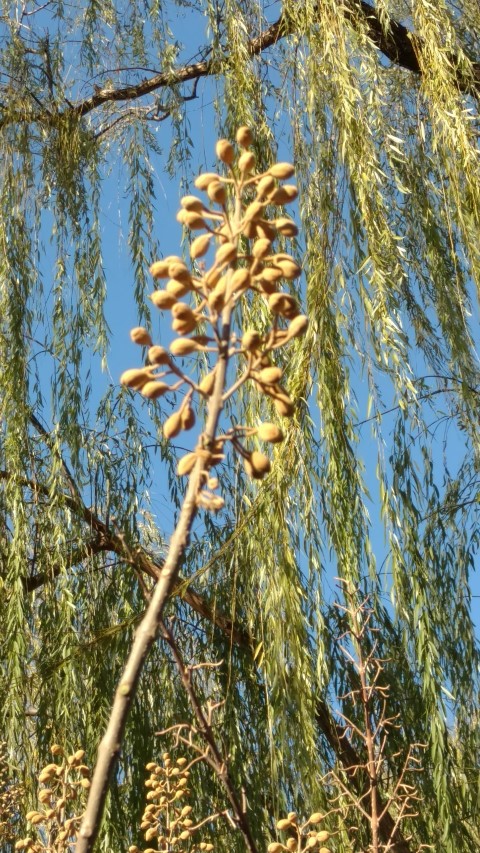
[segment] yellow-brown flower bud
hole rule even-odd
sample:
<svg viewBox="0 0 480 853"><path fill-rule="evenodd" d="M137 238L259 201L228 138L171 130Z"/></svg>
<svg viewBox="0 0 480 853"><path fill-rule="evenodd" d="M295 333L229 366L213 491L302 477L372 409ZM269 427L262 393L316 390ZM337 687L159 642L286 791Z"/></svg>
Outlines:
<svg viewBox="0 0 480 853"><path fill-rule="evenodd" d="M181 417L181 413L177 411L172 414L166 421L163 427L163 434L166 439L170 439L178 435L182 428Z"/></svg>
<svg viewBox="0 0 480 853"><path fill-rule="evenodd" d="M248 148L253 142L253 138L252 133L249 127L245 126L238 127L236 134L236 141L239 146L243 148Z"/></svg>
<svg viewBox="0 0 480 853"><path fill-rule="evenodd" d="M273 165L268 171L271 176L278 179L285 179L293 176L295 170L293 165L289 163L285 162L280 162Z"/></svg>
<svg viewBox="0 0 480 853"><path fill-rule="evenodd" d="M235 155L234 149L232 145L228 140L224 139L220 139L216 144L216 154L219 159L225 164L230 165L233 163Z"/></svg>
<svg viewBox="0 0 480 853"><path fill-rule="evenodd" d="M130 330L130 337L133 342L140 345L148 346L152 346L152 341L150 336L147 330L143 327L136 327Z"/></svg>

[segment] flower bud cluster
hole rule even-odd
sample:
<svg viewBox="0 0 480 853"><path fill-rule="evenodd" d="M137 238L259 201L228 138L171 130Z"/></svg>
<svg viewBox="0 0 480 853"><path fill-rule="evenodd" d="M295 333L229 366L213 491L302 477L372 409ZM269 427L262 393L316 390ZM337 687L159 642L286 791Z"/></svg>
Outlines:
<svg viewBox="0 0 480 853"><path fill-rule="evenodd" d="M266 172L256 173L251 130L241 126L236 135L238 154L230 141L221 138L216 145L217 157L226 168L226 174L202 173L195 181L196 188L207 195L207 201L192 194L183 197L177 219L192 232L205 232L194 237L190 245L191 268L178 256L169 256L152 264L149 272L161 286L150 296L153 303L160 310L170 312L172 331L177 334L167 349L153 343L147 330L139 326L131 331L132 341L148 348L148 365L142 368L126 370L120 381L152 401L186 386L182 402L163 424L164 437L170 439L195 425L195 416L192 404L195 395L218 407L249 379L259 392L269 398L278 415L287 418L294 414L294 404L282 383L282 369L271 360L274 352L305 332L308 322L293 296L282 288L282 283L294 281L301 275L301 268L291 255L274 249L276 237L289 238L297 235L296 223L284 215L271 219L272 208L293 202L298 194L295 185L279 183L292 177L295 168L285 161L273 164ZM247 474L259 480L269 472L271 462L266 454L245 448L240 439L255 435L262 441L273 443L283 440L281 428L269 423L254 429L241 426L214 438L201 435L196 449L179 461L178 475L188 475L200 464L205 490L198 495L198 505L215 510L223 506L223 499L212 494L217 480L210 475L210 469L224 458L225 442L230 441L243 458ZM234 310L241 300L252 296L263 299L271 315L271 327L267 333L251 328L237 334L233 322ZM205 358L216 361L197 382L185 373L181 360L202 352ZM217 362L222 359L238 361L237 378L229 388L224 387Z"/></svg>
<svg viewBox="0 0 480 853"><path fill-rule="evenodd" d="M323 821L324 817L320 812L314 812L304 824L300 825L296 813L290 812L287 817L279 820L276 825L277 830L290 834L285 842L274 841L269 844L267 848L267 853L304 853L311 850L317 853L332 853L332 851L323 844L331 838L331 834L328 830L322 829L312 829Z"/></svg>
<svg viewBox="0 0 480 853"><path fill-rule="evenodd" d="M84 797L90 786L90 769L83 761L85 753L81 748L71 755L66 755L60 745L54 744L51 748L52 756L60 758L60 763L54 761L43 768L38 777L39 782L43 787L38 792L39 808L28 812L26 817L30 824L39 830L36 834L36 838L26 837L16 842L15 850L31 853L46 853L50 851L61 853L71 850L76 841L77 833L83 813Z"/></svg>
<svg viewBox="0 0 480 853"><path fill-rule="evenodd" d="M137 845L131 845L128 849L128 853L158 853L158 851L204 851L214 851L214 846L208 842L192 840L193 833L198 834L199 827L192 818L192 807L184 802L190 794L188 786L190 776L187 759L181 756L174 763L168 753L164 753L162 763L149 762L146 767L150 774L145 783L147 790L147 803L140 826L144 834L145 840L151 844L142 851Z"/></svg>

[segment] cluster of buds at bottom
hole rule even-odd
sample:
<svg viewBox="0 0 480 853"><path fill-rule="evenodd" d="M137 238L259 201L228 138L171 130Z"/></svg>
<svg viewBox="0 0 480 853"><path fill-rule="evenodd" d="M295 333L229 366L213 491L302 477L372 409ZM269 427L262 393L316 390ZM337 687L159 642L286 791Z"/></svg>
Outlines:
<svg viewBox="0 0 480 853"><path fill-rule="evenodd" d="M38 777L39 782L43 787L38 792L39 808L27 813L26 818L36 831L36 838L30 837L21 839L15 843L15 850L31 853L64 853L74 849L83 811L85 795L90 786L90 768L83 763L85 752L81 749L70 755L66 755L60 745L54 744L51 748L52 756L60 759L58 764L55 760L43 768Z"/></svg>
<svg viewBox="0 0 480 853"><path fill-rule="evenodd" d="M144 833L145 840L152 845L142 850L134 844L128 848L128 853L158 853L158 851L206 851L214 851L214 845L208 842L194 840L193 837L206 822L210 822L216 815L196 823L192 818L192 807L185 802L190 793L188 786L190 773L187 758L181 757L174 762L168 753L164 753L161 765L151 761L145 766L150 774L145 783L148 790L146 806L140 827Z"/></svg>
<svg viewBox="0 0 480 853"><path fill-rule="evenodd" d="M243 126L236 134L237 150L227 139L217 141L216 153L222 164L221 173L202 173L195 181L196 187L206 194L206 200L191 194L182 198L178 219L188 230L201 232L190 245L191 267L177 256L169 256L152 264L150 271L154 279L162 285L150 297L158 310L170 312L172 330L176 335L168 347L154 345L147 330L140 326L131 331L132 341L148 348L148 365L125 371L120 381L152 401L182 390L182 401L162 426L165 438L171 439L195 425L195 399L207 402L208 417L216 409L215 434L202 433L194 450L178 462L178 475L188 475L200 465L204 489L199 492L197 504L215 510L223 507L223 499L213 494L218 482L210 470L223 459L226 442L230 442L243 459L247 473L254 478L262 479L270 470L270 457L257 449L249 450L243 443L245 438L256 436L259 440L274 443L283 440L282 428L273 423L262 424L257 428L237 426L222 435L217 434L218 414L226 400L247 381L271 402L272 412L286 419L294 414L294 403L282 383L283 369L274 363L274 353L305 332L308 323L295 298L284 286L301 276L301 268L292 256L273 247L277 238L293 238L298 233L295 223L284 215L275 216L275 208L292 202L297 196L296 186L282 183L292 177L294 169L290 163L278 162L265 171L256 174L251 131ZM266 328L240 328L242 303L252 305L256 300L266 308L270 321ZM185 371L184 362L196 354L202 354L202 363L207 365L203 376L194 378ZM227 372L227 366L232 363L235 370Z"/></svg>
<svg viewBox="0 0 480 853"><path fill-rule="evenodd" d="M316 829L312 828L321 824L325 817L318 812L312 814L304 824L300 824L296 813L290 812L287 817L279 820L276 825L276 829L290 835L284 842L276 841L270 843L267 849L267 853L283 853L284 850L288 853L303 853L311 850L317 853L332 853L329 847L324 846L331 836L330 831L323 829Z"/></svg>

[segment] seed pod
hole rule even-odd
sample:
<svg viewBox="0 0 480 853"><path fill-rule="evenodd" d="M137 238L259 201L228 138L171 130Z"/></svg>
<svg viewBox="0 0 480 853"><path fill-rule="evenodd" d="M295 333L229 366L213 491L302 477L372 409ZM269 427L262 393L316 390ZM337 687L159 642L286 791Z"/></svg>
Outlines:
<svg viewBox="0 0 480 853"><path fill-rule="evenodd" d="M140 390L146 382L153 378L153 374L150 368L144 368L142 369L130 369L123 372L120 378L120 383L135 390Z"/></svg>
<svg viewBox="0 0 480 853"><path fill-rule="evenodd" d="M191 285L192 281L191 274L188 268L184 262L176 259L169 264L168 271L170 278L175 279L180 282L186 285Z"/></svg>
<svg viewBox="0 0 480 853"><path fill-rule="evenodd" d="M168 260L167 259L163 260L157 261L150 266L149 271L150 273L155 279L168 277Z"/></svg>
<svg viewBox="0 0 480 853"><path fill-rule="evenodd" d="M216 154L219 159L223 162L228 165L232 164L234 160L235 154L233 146L228 140L224 139L219 139L216 144Z"/></svg>
<svg viewBox="0 0 480 853"><path fill-rule="evenodd" d="M245 151L239 158L238 163L238 167L242 175L246 175L252 172L255 166L255 156L253 152Z"/></svg>
<svg viewBox="0 0 480 853"><path fill-rule="evenodd" d="M40 803L44 804L49 802L53 794L52 790L48 788L45 788L40 791L38 795L38 800L39 798Z"/></svg>
<svg viewBox="0 0 480 853"><path fill-rule="evenodd" d="M189 404L182 409L181 414L181 425L183 430L190 430L194 426L196 421L195 414L193 409Z"/></svg>
<svg viewBox="0 0 480 853"><path fill-rule="evenodd" d="M281 819L277 822L276 827L276 828L280 830L284 830L288 829L292 827L292 823L288 818L286 819Z"/></svg>
<svg viewBox="0 0 480 853"><path fill-rule="evenodd" d="M295 337L302 335L306 330L308 326L308 318L304 315L298 315L293 318L288 328L286 336L286 340L289 340Z"/></svg>
<svg viewBox="0 0 480 853"><path fill-rule="evenodd" d="M176 300L176 296L170 292L163 290L156 290L150 297L153 304L159 309L168 309L174 304Z"/></svg>
<svg viewBox="0 0 480 853"><path fill-rule="evenodd" d="M202 190L206 190L209 184L213 181L219 181L219 176L215 173L204 173L195 178L194 184L198 189Z"/></svg>
<svg viewBox="0 0 480 853"><path fill-rule="evenodd" d="M152 342L150 335L144 327L136 327L130 330L130 337L133 342L140 345L151 346Z"/></svg>
<svg viewBox="0 0 480 853"><path fill-rule="evenodd" d="M183 356L188 355L202 348L200 346L196 341L189 338L184 338L182 337L175 340L171 343L169 348L171 353L175 356Z"/></svg>
<svg viewBox="0 0 480 853"><path fill-rule="evenodd" d="M53 744L50 748L50 752L54 755L62 755L63 753L63 748L58 744Z"/></svg>
<svg viewBox="0 0 480 853"><path fill-rule="evenodd" d="M316 847L318 843L317 839L315 837L311 837L306 840L305 850L307 850L312 849Z"/></svg>
<svg viewBox="0 0 480 853"><path fill-rule="evenodd" d="M293 165L289 163L285 162L280 162L275 164L268 170L268 174L275 178L280 179L285 179L293 176L295 170Z"/></svg>
<svg viewBox="0 0 480 853"><path fill-rule="evenodd" d="M273 293L268 298L269 307L273 314L277 314L285 317L289 319L296 317L299 312L298 304L294 298L288 294L282 293Z"/></svg>
<svg viewBox="0 0 480 853"><path fill-rule="evenodd" d="M198 458L197 454L194 452L185 454L178 462L177 467L177 476L183 476L189 474L194 468Z"/></svg>
<svg viewBox="0 0 480 853"><path fill-rule="evenodd" d="M201 200L195 196L191 195L187 195L181 198L180 203L183 208L187 210L192 211L199 212L204 210L204 206Z"/></svg>
<svg viewBox="0 0 480 853"><path fill-rule="evenodd" d="M260 348L262 342L262 338L260 334L257 330L250 329L245 332L242 337L241 343L243 348L249 352L252 352Z"/></svg>
<svg viewBox="0 0 480 853"><path fill-rule="evenodd" d="M274 178L270 175L264 175L258 182L256 186L257 198L263 197L267 195L272 192L275 188L275 182Z"/></svg>
<svg viewBox="0 0 480 853"><path fill-rule="evenodd" d="M244 223L252 222L261 217L264 209L264 204L257 201L254 201L249 204L245 211L244 218Z"/></svg>
<svg viewBox="0 0 480 853"><path fill-rule="evenodd" d="M274 224L278 232L284 236L289 237L295 237L298 233L298 229L295 223L291 220L287 218L280 218L275 220Z"/></svg>
<svg viewBox="0 0 480 853"><path fill-rule="evenodd" d="M204 376L198 386L202 394L209 396L212 394L214 388L215 380L215 371L212 371Z"/></svg>
<svg viewBox="0 0 480 853"><path fill-rule="evenodd" d="M230 287L233 292L248 288L251 283L251 278L250 271L246 268L240 268L235 271L232 276L230 282Z"/></svg>
<svg viewBox="0 0 480 853"><path fill-rule="evenodd" d="M166 421L163 427L163 434L166 439L170 439L176 436L180 433L182 428L181 417L181 413L177 411L172 414Z"/></svg>
<svg viewBox="0 0 480 853"><path fill-rule="evenodd" d="M237 255L237 251L236 246L230 242L226 242L218 248L216 253L215 262L217 266L222 266L235 260Z"/></svg>
<svg viewBox="0 0 480 853"><path fill-rule="evenodd" d="M224 206L226 202L226 191L224 185L220 181L212 182L208 185L207 192L208 196L211 201L219 204Z"/></svg>
<svg viewBox="0 0 480 853"><path fill-rule="evenodd" d="M298 847L298 843L296 838L290 837L286 842L286 846L291 853L295 853Z"/></svg>
<svg viewBox="0 0 480 853"><path fill-rule="evenodd" d="M257 434L259 439L265 441L272 443L278 443L284 440L284 435L281 429L273 423L265 422L258 427ZM309 822L313 822L311 818Z"/></svg>
<svg viewBox="0 0 480 853"><path fill-rule="evenodd" d="M239 146L243 148L248 148L253 142L253 138L251 130L246 126L242 126L237 129L236 135L236 141Z"/></svg>
<svg viewBox="0 0 480 853"><path fill-rule="evenodd" d="M176 297L175 301L179 298L183 296L191 290L191 288L189 285L175 279L170 279L166 285L166 291Z"/></svg>
<svg viewBox="0 0 480 853"><path fill-rule="evenodd" d="M269 255L271 251L272 245L270 240L265 238L257 239L252 248L252 253L253 257L259 259L264 258Z"/></svg>
<svg viewBox="0 0 480 853"><path fill-rule="evenodd" d="M167 351L163 346L155 345L148 349L148 359L151 364L157 365L161 365L168 364L170 359Z"/></svg>
<svg viewBox="0 0 480 853"><path fill-rule="evenodd" d="M260 371L257 378L260 383L267 385L273 385L279 382L282 376L283 372L279 367L271 366L273 367L267 367Z"/></svg>
<svg viewBox="0 0 480 853"><path fill-rule="evenodd" d="M323 819L323 814L319 812L314 812L310 817L308 821L308 824L315 824L320 823Z"/></svg>
<svg viewBox="0 0 480 853"><path fill-rule="evenodd" d="M201 235L195 239L192 243L190 247L190 256L193 260L204 256L207 252L209 248L211 237L210 233L205 235Z"/></svg>

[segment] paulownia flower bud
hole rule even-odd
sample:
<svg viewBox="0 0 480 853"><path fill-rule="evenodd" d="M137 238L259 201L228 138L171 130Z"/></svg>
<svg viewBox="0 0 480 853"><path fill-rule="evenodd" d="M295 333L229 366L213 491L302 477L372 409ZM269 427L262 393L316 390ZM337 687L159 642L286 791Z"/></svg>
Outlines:
<svg viewBox="0 0 480 853"><path fill-rule="evenodd" d="M256 186L257 197L259 198L267 195L275 189L275 182L274 178L270 175L264 175L258 182Z"/></svg>
<svg viewBox="0 0 480 853"><path fill-rule="evenodd" d="M200 390L204 395L209 396L212 394L214 388L215 380L215 371L212 371L204 376L198 386Z"/></svg>
<svg viewBox="0 0 480 853"><path fill-rule="evenodd" d="M184 283L175 279L170 279L166 285L166 291L176 297L177 299L183 296L191 290L190 283Z"/></svg>
<svg viewBox="0 0 480 853"><path fill-rule="evenodd" d="M267 853L282 853L280 852L284 850L284 845L278 842L273 842L268 845L267 849Z"/></svg>
<svg viewBox="0 0 480 853"><path fill-rule="evenodd" d="M292 822L288 819L281 819L276 823L276 828L279 830L284 830L288 829L292 827Z"/></svg>
<svg viewBox="0 0 480 853"><path fill-rule="evenodd" d="M316 837L317 841L322 842L329 840L330 836L330 833L326 830L321 830L321 831L317 833Z"/></svg>
<svg viewBox="0 0 480 853"><path fill-rule="evenodd" d="M240 268L235 271L232 276L230 281L230 285L232 292L248 288L251 283L251 278L250 271L246 268Z"/></svg>
<svg viewBox="0 0 480 853"><path fill-rule="evenodd" d="M243 148L247 148L253 143L253 138L251 130L246 126L242 126L238 128L236 135L236 141L239 146Z"/></svg>
<svg viewBox="0 0 480 853"><path fill-rule="evenodd" d="M168 309L175 303L176 299L176 295L172 293L165 290L156 290L150 297L153 304L159 309Z"/></svg>
<svg viewBox="0 0 480 853"><path fill-rule="evenodd" d="M195 466L198 456L194 451L183 456L179 461L177 465L177 472L178 476L183 476L188 474L192 471Z"/></svg>
<svg viewBox="0 0 480 853"><path fill-rule="evenodd" d="M252 172L255 166L255 156L253 152L245 151L239 158L238 163L238 167L243 176Z"/></svg>
<svg viewBox="0 0 480 853"><path fill-rule="evenodd" d="M302 335L306 330L308 326L308 318L304 315L298 315L293 318L288 328L286 336L286 340L289 340L295 337Z"/></svg>
<svg viewBox="0 0 480 853"><path fill-rule="evenodd" d="M260 348L262 342L262 338L260 334L257 330L250 329L246 331L242 337L242 348L250 352L252 352Z"/></svg>
<svg viewBox="0 0 480 853"><path fill-rule="evenodd" d="M187 195L181 198L180 204L183 208L190 211L200 212L204 210L204 206L201 200L195 196L191 195Z"/></svg>
<svg viewBox="0 0 480 853"><path fill-rule="evenodd" d="M264 258L270 254L272 246L271 240L265 238L257 239L252 248L252 253L253 257L259 259Z"/></svg>
<svg viewBox="0 0 480 853"><path fill-rule="evenodd" d="M216 144L216 154L219 159L223 162L228 165L232 164L234 160L235 154L233 146L228 140L224 139L219 139Z"/></svg>
<svg viewBox="0 0 480 853"><path fill-rule="evenodd" d="M280 367L273 366L271 367L267 367L261 370L258 375L257 378L260 383L267 385L273 385L280 381L282 376L283 372Z"/></svg>
<svg viewBox="0 0 480 853"><path fill-rule="evenodd" d="M264 454L258 451L254 451L249 455L249 460L252 471L252 475L254 479L262 479L271 470L271 464L269 458Z"/></svg>
<svg viewBox="0 0 480 853"><path fill-rule="evenodd" d="M290 257L285 255L281 256L274 256L273 263L282 271L282 277L288 280L293 280L299 277L302 271L300 266Z"/></svg>
<svg viewBox="0 0 480 853"><path fill-rule="evenodd" d="M244 218L244 223L252 222L261 217L263 213L264 208L264 204L257 201L254 201L249 204L245 211Z"/></svg>
<svg viewBox="0 0 480 853"><path fill-rule="evenodd" d="M196 419L195 414L193 409L190 405L186 405L181 411L181 425L183 430L190 430L195 424Z"/></svg>
<svg viewBox="0 0 480 853"><path fill-rule="evenodd" d="M281 429L276 425L272 423L265 422L261 424L258 428L257 433L259 439L265 441L272 443L278 443L284 440L284 435Z"/></svg>
<svg viewBox="0 0 480 853"><path fill-rule="evenodd" d="M176 319L180 319L184 322L191 320L195 316L192 310L186 303L180 302L176 302L171 309L172 316Z"/></svg>
<svg viewBox="0 0 480 853"><path fill-rule="evenodd" d="M226 242L218 248L216 253L215 262L217 266L222 266L235 260L237 255L237 251L236 246L230 242Z"/></svg>
<svg viewBox="0 0 480 853"><path fill-rule="evenodd" d="M152 342L151 338L147 330L143 327L136 327L130 330L130 337L133 342L140 345L151 346Z"/></svg>
<svg viewBox="0 0 480 853"><path fill-rule="evenodd" d="M290 837L286 842L286 846L290 852L290 853L294 853L296 852L298 847L298 842L296 838Z"/></svg>
<svg viewBox="0 0 480 853"><path fill-rule="evenodd" d="M210 294L208 298L208 303L211 309L218 312L222 310L225 304L226 286L227 280L224 275Z"/></svg>
<svg viewBox="0 0 480 853"><path fill-rule="evenodd" d="M274 224L278 232L284 236L289 237L295 237L298 233L298 229L295 223L291 220L287 218L280 218L275 220Z"/></svg>
<svg viewBox="0 0 480 853"><path fill-rule="evenodd" d="M62 755L64 751L60 744L53 744L50 748L50 752L54 755Z"/></svg>
<svg viewBox="0 0 480 853"><path fill-rule="evenodd" d="M294 407L293 402L289 396L284 392L279 392L272 396L273 401L276 409L279 414L285 417L291 417L294 412Z"/></svg>
<svg viewBox="0 0 480 853"><path fill-rule="evenodd" d="M256 236L261 239L262 238L269 239L272 243L276 237L276 233L274 228L268 221L263 219L258 219L255 223Z"/></svg>
<svg viewBox="0 0 480 853"><path fill-rule="evenodd" d="M175 318L172 323L172 329L180 335L185 336L191 333L195 329L197 322L195 316L188 319Z"/></svg>
<svg viewBox="0 0 480 853"><path fill-rule="evenodd" d="M140 369L129 369L123 372L120 378L120 383L135 390L140 390L146 382L153 378L153 374L150 368L142 368Z"/></svg>
<svg viewBox="0 0 480 853"><path fill-rule="evenodd" d="M282 278L282 274L281 270L277 267L265 267L262 271L260 275L261 279L268 282L277 282Z"/></svg>
<svg viewBox="0 0 480 853"><path fill-rule="evenodd" d="M315 837L311 837L307 839L305 847L305 850L310 850L314 848L318 845L318 841Z"/></svg>
<svg viewBox="0 0 480 853"><path fill-rule="evenodd" d="M181 413L177 411L172 414L166 421L163 427L163 434L166 439L170 439L176 436L181 432L182 426L181 417Z"/></svg>
<svg viewBox="0 0 480 853"><path fill-rule="evenodd" d="M152 264L149 269L150 274L156 279L160 278L164 278L168 277L168 269L169 263L167 259L157 261Z"/></svg>
<svg viewBox="0 0 480 853"><path fill-rule="evenodd" d="M222 271L218 268L213 268L205 274L203 279L204 283L209 289L213 288L217 284L221 277Z"/></svg>
<svg viewBox="0 0 480 853"><path fill-rule="evenodd" d="M192 243L190 247L190 255L192 259L196 259L201 257L205 255L209 248L211 237L210 233L205 235L201 235L195 239Z"/></svg>
<svg viewBox="0 0 480 853"><path fill-rule="evenodd" d="M269 307L272 313L280 315L290 319L298 315L299 309L296 300L288 294L282 293L273 293L268 298Z"/></svg>
<svg viewBox="0 0 480 853"><path fill-rule="evenodd" d="M167 351L163 346L155 345L150 347L148 351L148 359L151 364L157 365L168 364L169 362L169 355Z"/></svg>
<svg viewBox="0 0 480 853"><path fill-rule="evenodd" d="M175 260L169 264L168 271L170 278L175 279L180 282L186 285L191 285L192 281L190 272L188 268L184 262L180 260Z"/></svg>
<svg viewBox="0 0 480 853"><path fill-rule="evenodd" d="M224 185L219 181L212 182L208 185L207 192L208 196L211 201L221 205L225 205L226 201L226 191Z"/></svg>
<svg viewBox="0 0 480 853"><path fill-rule="evenodd" d="M203 173L195 179L194 183L197 188L201 190L206 190L209 184L213 181L218 181L220 176L215 173Z"/></svg>
<svg viewBox="0 0 480 853"><path fill-rule="evenodd" d="M285 179L293 176L295 170L293 165L289 163L285 162L280 162L275 164L268 170L268 174L275 178L280 179Z"/></svg>
<svg viewBox="0 0 480 853"><path fill-rule="evenodd" d="M189 338L183 338L183 337L175 340L171 343L169 348L171 353L175 356L183 356L188 355L202 348L198 343L198 342Z"/></svg>
<svg viewBox="0 0 480 853"><path fill-rule="evenodd" d="M314 812L310 817L308 821L309 824L315 824L320 823L323 819L323 814L319 812Z"/></svg>

